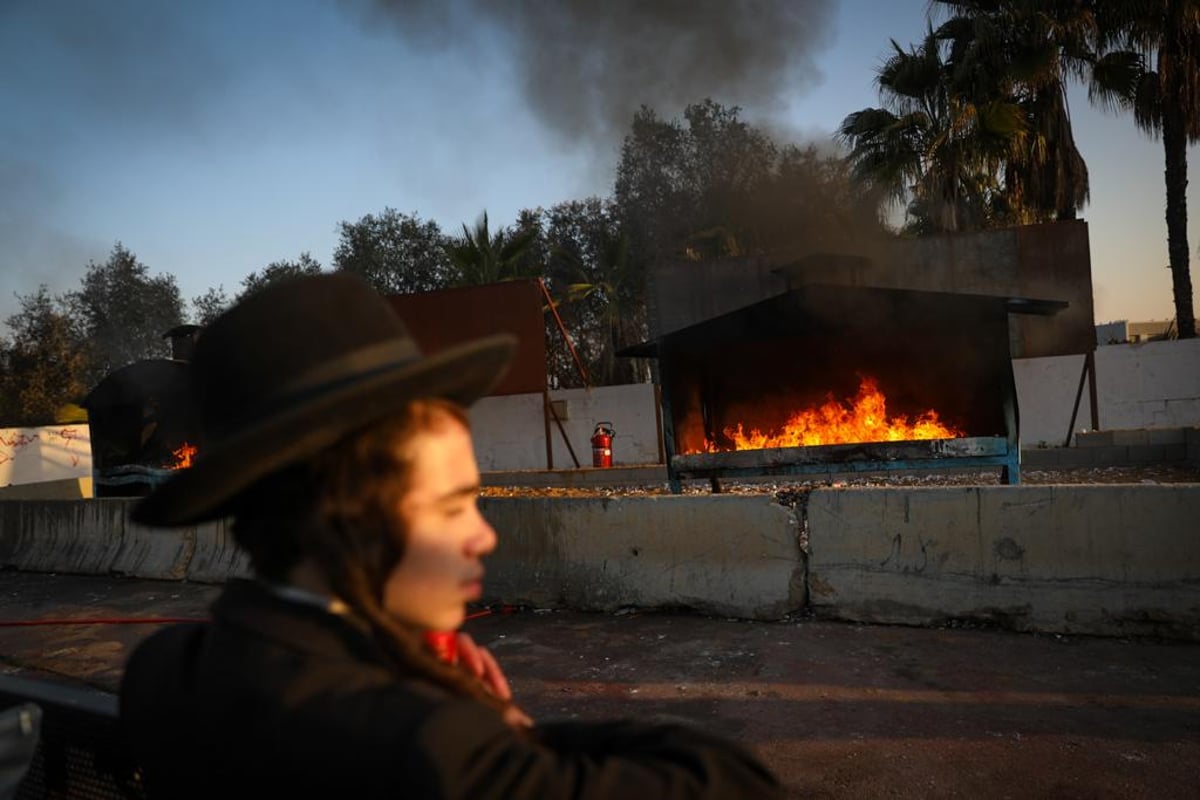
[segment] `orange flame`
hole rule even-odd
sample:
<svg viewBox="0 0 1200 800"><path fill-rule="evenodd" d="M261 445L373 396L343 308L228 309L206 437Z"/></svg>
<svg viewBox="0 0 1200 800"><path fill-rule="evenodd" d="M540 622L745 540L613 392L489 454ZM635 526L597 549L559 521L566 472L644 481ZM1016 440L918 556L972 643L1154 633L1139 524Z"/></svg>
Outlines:
<svg viewBox="0 0 1200 800"><path fill-rule="evenodd" d="M187 468L192 466L193 459L197 451L197 447L186 442L184 442L180 447L172 451L172 454L176 460L170 467L173 469Z"/></svg>
<svg viewBox="0 0 1200 800"><path fill-rule="evenodd" d="M818 407L812 407L793 413L781 429L773 433L753 429L746 433L741 423L724 429L724 433L734 444L733 450L746 450L869 442L923 440L962 437L965 432L941 423L937 411L927 409L911 421L903 415L888 418L886 407L886 398L873 378L863 376L860 380L859 390L854 398L840 402L829 396L828 401ZM706 451L713 452L732 449L706 441Z"/></svg>

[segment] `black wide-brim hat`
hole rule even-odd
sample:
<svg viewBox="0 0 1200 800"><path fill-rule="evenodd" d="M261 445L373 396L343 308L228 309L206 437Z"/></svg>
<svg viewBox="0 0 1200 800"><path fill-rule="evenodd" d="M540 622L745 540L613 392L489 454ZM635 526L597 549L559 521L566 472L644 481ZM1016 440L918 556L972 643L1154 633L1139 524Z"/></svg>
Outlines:
<svg viewBox="0 0 1200 800"><path fill-rule="evenodd" d="M188 368L199 421L198 453L191 467L180 469L135 506L130 517L138 523L161 526L187 525L229 515L239 495L262 477L314 455L349 434L401 410L406 403L417 398L445 398L467 406L486 394L503 375L516 348L516 338L502 333L424 356L397 312L362 280L345 272L287 279L258 291L217 318L200 335Z"/></svg>

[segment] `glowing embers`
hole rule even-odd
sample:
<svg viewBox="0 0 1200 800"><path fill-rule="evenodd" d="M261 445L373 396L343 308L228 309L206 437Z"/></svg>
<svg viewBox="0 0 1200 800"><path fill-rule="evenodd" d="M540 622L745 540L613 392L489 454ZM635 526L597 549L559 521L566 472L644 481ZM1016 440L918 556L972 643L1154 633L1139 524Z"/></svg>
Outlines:
<svg viewBox="0 0 1200 800"><path fill-rule="evenodd" d="M839 400L828 394L826 403L793 412L781 427L774 431L744 430L742 423L724 428L724 435L732 445L716 443L706 439L704 452L722 452L869 442L906 441L959 438L966 436L965 432L942 422L937 411L931 409L923 411L912 418L899 414L888 417L886 397L872 377L861 376L859 389L855 397Z"/></svg>
<svg viewBox="0 0 1200 800"><path fill-rule="evenodd" d="M179 469L191 467L195 456L197 452L197 447L185 441L180 447L173 450L172 454L175 460L167 466L172 469Z"/></svg>

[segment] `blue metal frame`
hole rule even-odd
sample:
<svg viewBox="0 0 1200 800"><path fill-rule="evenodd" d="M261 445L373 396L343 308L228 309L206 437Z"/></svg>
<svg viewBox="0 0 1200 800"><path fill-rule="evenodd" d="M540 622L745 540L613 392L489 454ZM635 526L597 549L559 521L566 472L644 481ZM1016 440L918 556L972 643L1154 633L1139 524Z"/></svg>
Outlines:
<svg viewBox="0 0 1200 800"><path fill-rule="evenodd" d="M671 491L679 493L684 479L754 478L769 476L826 475L907 470L930 470L984 467L1000 467L1002 483L1017 484L1020 477L1020 447L1014 447L1009 437L966 437L968 438L899 442L888 442L770 449L668 456L668 479Z"/></svg>

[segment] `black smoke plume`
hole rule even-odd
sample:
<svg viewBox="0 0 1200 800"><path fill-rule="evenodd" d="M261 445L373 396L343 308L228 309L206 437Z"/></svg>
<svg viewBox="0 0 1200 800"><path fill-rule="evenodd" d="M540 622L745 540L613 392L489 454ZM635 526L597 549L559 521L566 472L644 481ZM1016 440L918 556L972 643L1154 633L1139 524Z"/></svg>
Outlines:
<svg viewBox="0 0 1200 800"><path fill-rule="evenodd" d="M391 22L408 43L440 49L469 46L468 40L483 30L498 31L511 43L524 98L543 124L569 141L618 142L640 106L647 105L667 116L677 115L687 104L710 98L766 118L779 109L787 97L804 91L821 77L814 57L828 44L835 3L829 0L551 0L543 2L490 0L370 0L372 10Z"/></svg>

